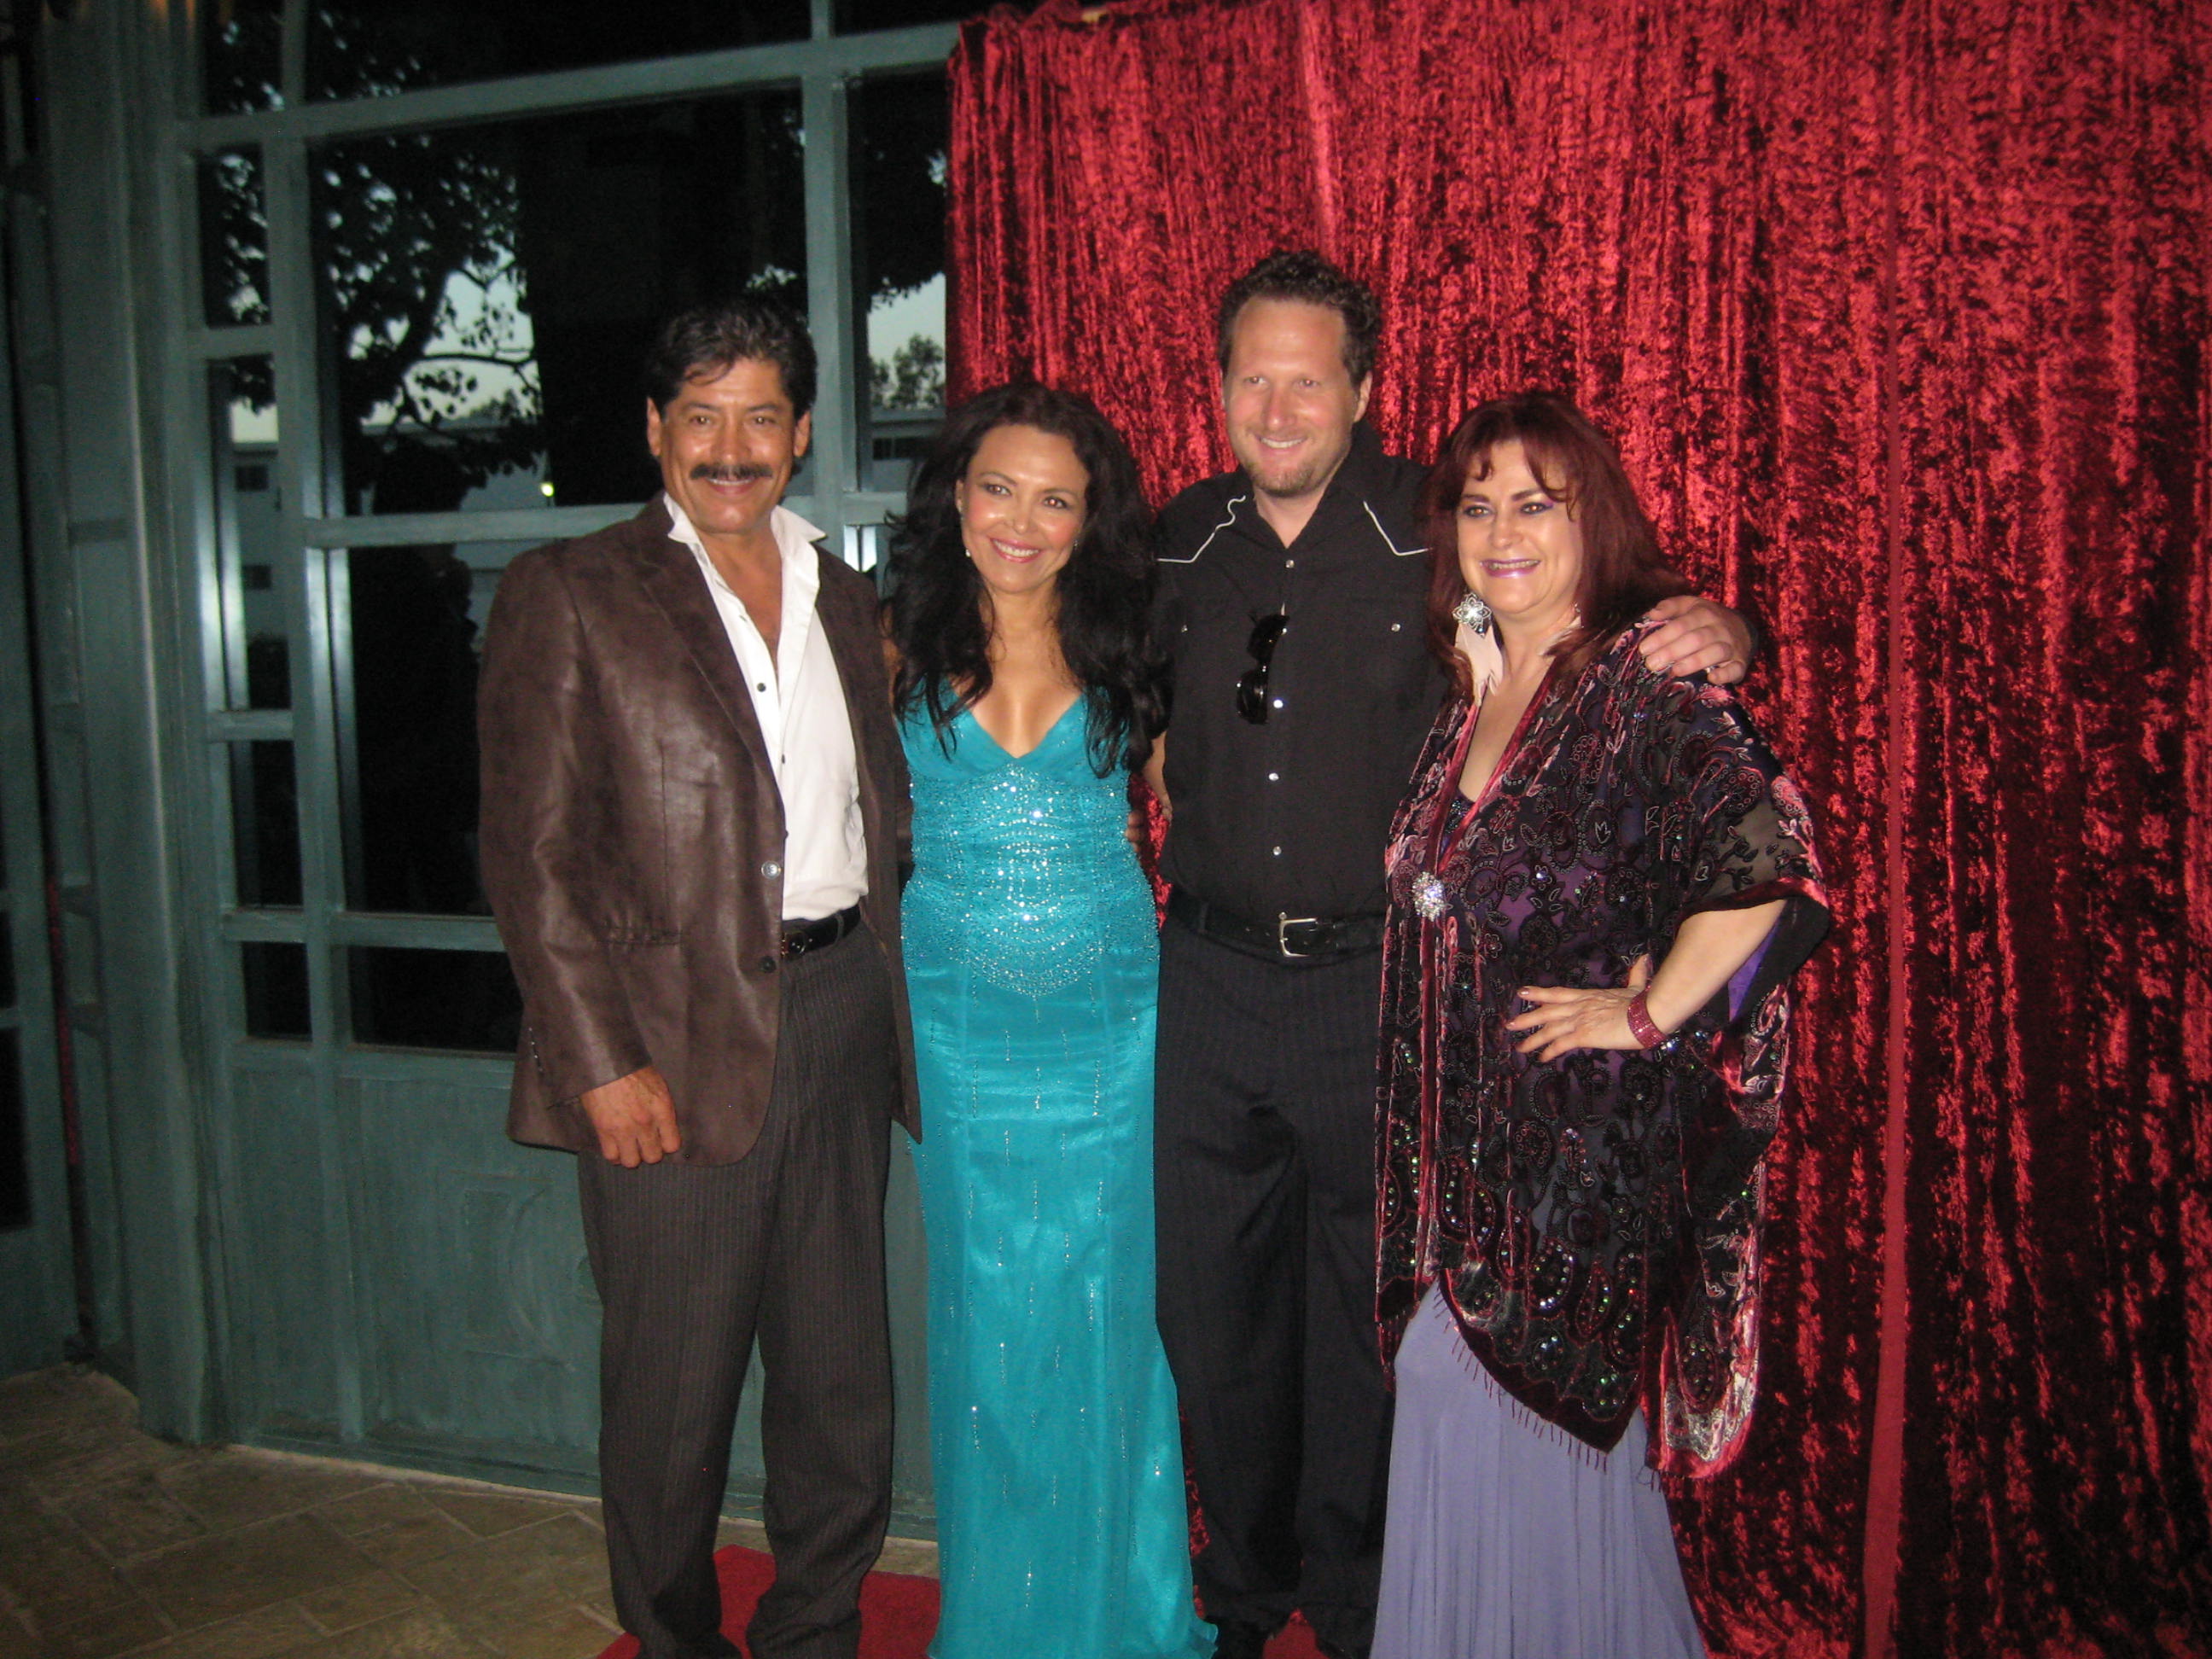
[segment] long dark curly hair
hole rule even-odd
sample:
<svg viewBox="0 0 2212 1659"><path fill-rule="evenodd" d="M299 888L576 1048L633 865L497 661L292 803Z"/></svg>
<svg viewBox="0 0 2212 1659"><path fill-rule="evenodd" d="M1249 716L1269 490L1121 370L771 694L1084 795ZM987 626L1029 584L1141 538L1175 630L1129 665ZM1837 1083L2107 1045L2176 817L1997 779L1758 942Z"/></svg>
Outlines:
<svg viewBox="0 0 2212 1659"><path fill-rule="evenodd" d="M987 590L965 552L958 513L958 491L983 438L1000 426L1027 426L1066 439L1087 475L1084 525L1056 584L1056 620L1062 659L1085 696L1088 757L1099 775L1142 765L1166 719L1163 670L1151 638L1150 615L1154 580L1151 515L1133 459L1120 435L1087 397L1020 381L981 392L952 411L913 477L906 515L891 522L888 630L899 654L893 702L902 717L923 708L947 750L951 720L987 694L991 685Z"/></svg>

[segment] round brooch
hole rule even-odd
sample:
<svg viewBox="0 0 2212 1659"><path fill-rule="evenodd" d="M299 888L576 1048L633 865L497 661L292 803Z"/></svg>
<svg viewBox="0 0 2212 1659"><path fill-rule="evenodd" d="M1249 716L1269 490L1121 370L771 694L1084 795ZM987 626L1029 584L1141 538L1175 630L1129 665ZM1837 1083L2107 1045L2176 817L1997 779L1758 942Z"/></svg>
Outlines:
<svg viewBox="0 0 2212 1659"><path fill-rule="evenodd" d="M1423 872L1414 878L1412 890L1413 903L1418 914L1426 921L1434 921L1442 918L1447 908L1447 894L1443 883L1433 872Z"/></svg>

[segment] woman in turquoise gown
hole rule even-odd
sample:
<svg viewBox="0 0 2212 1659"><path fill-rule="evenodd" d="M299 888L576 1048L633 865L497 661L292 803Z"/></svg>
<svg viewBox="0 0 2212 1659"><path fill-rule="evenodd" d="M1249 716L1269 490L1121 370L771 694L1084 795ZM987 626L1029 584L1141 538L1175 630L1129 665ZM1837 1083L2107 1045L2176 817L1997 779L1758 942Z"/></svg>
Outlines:
<svg viewBox="0 0 2212 1659"><path fill-rule="evenodd" d="M931 1425L943 1603L933 1659L1048 1654L1058 1659L1164 1659L1211 1652L1211 1630L1194 1615L1175 1396L1154 1322L1151 1152L1157 939L1151 894L1127 835L1128 775L1163 720L1158 681L1146 641L1150 581L1148 522L1133 465L1117 434L1086 399L1029 385L984 392L956 412L917 474L893 547L890 618L899 714L914 784L913 875L902 898L924 1129L915 1154L928 1243Z"/></svg>

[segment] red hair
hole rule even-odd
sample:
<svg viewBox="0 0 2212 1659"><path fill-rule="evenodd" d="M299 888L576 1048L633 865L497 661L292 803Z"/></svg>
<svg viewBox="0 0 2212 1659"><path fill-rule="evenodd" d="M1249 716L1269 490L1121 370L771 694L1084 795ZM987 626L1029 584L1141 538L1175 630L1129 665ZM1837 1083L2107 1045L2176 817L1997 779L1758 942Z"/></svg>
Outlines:
<svg viewBox="0 0 2212 1659"><path fill-rule="evenodd" d="M1423 488L1419 509L1430 550L1432 574L1425 612L1429 647L1449 668L1462 695L1470 691L1466 667L1455 649L1453 611L1468 591L1458 557L1458 509L1467 483L1489 477L1492 455L1505 444L1518 441L1540 487L1565 507L1582 538L1583 565L1576 600L1582 624L1553 647L1570 675L1579 671L1661 599L1692 591L1692 585L1664 562L1658 550L1656 534L1613 446L1569 398L1556 392L1528 392L1484 402L1468 413L1448 438Z"/></svg>

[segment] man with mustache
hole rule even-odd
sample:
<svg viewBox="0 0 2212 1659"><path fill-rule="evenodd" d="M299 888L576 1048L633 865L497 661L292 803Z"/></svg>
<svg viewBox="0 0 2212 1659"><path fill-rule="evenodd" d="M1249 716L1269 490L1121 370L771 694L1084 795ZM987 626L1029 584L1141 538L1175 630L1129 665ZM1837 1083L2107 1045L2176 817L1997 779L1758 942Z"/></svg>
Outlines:
<svg viewBox="0 0 2212 1659"><path fill-rule="evenodd" d="M777 1572L745 1632L755 1659L856 1654L859 1585L880 1550L890 1510L892 1394L881 1224L892 1119L917 1127L896 902L908 778L890 712L872 584L813 545L821 532L779 505L810 440L816 357L802 326L778 306L744 300L687 313L668 324L647 362L646 433L665 490L629 522L523 555L505 573L487 629L480 701L483 877L524 996L526 1018L507 1125L515 1139L576 1152L586 1244L604 1307L600 1468L615 1606L647 1659L728 1655L712 1556L739 1390L756 1340L765 1374L763 1509Z"/></svg>
<svg viewBox="0 0 2212 1659"><path fill-rule="evenodd" d="M1172 886L1162 942L1156 1131L1159 1321L1183 1413L1188 1465L1207 1526L1194 1576L1223 1659L1255 1659L1295 1607L1304 1612L1324 1655L1363 1659L1370 1649L1378 1584L1392 1403L1375 1346L1375 1109L1385 838L1446 683L1424 639L1429 565L1414 505L1427 468L1388 454L1364 422L1382 319L1373 293L1312 252L1289 251L1266 258L1224 293L1216 318L1223 416L1239 471L1190 487L1161 514L1161 617L1176 689L1171 724L1150 775L1173 809L1160 866ZM1642 650L1656 670L1741 679L1753 647L1743 619L1707 601L1670 600Z"/></svg>

